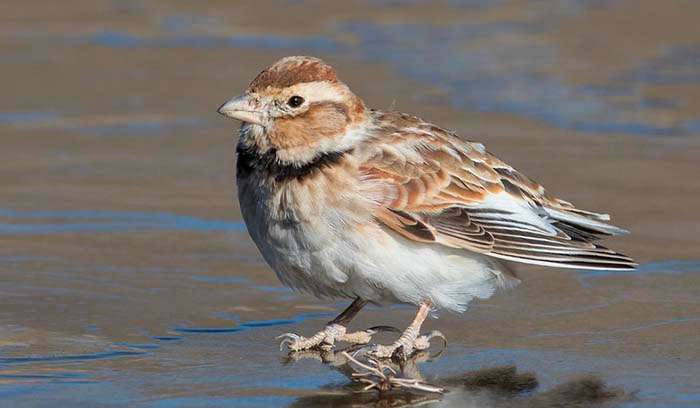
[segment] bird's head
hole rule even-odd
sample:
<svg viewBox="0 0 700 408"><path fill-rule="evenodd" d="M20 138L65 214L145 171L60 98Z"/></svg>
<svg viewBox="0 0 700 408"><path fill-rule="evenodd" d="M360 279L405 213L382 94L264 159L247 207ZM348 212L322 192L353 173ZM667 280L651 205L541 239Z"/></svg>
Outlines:
<svg viewBox="0 0 700 408"><path fill-rule="evenodd" d="M262 153L272 150L276 152L278 160L291 164L303 164L323 154L351 149L363 138L363 129L368 117L367 111L361 99L352 93L348 87L338 79L335 70L320 59L303 56L284 57L261 72L251 83L245 93L226 102L217 111L223 115L242 121L241 132L241 143L248 147L253 147Z"/></svg>

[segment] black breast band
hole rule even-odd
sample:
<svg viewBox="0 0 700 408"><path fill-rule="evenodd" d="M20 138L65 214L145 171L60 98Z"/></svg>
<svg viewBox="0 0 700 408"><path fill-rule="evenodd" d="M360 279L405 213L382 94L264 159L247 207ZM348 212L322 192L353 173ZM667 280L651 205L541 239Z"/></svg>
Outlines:
<svg viewBox="0 0 700 408"><path fill-rule="evenodd" d="M239 177L245 177L255 171L259 171L264 173L270 177L274 177L275 181L282 182L293 180L301 180L312 175L319 170L325 167L331 167L339 163L345 155L352 152L352 149L343 151L337 151L320 154L310 161L302 164L286 164L280 163L277 159L277 154L275 149L271 149L264 153L261 153L253 147L244 147L240 145L237 148L237 172Z"/></svg>

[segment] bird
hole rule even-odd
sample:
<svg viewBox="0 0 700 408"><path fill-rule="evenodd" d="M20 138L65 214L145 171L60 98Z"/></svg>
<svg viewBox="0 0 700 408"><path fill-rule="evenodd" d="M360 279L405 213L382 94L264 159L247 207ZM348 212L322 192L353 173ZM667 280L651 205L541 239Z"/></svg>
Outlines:
<svg viewBox="0 0 700 408"><path fill-rule="evenodd" d="M618 270L635 269L635 260L598 244L600 239L628 232L609 223L610 215L580 209L550 192L486 150L484 145L407 113L370 109L339 77L335 69L321 59L308 56L288 56L277 61L256 76L244 93L225 102L217 112L241 122L236 150L236 179L241 213L249 234L263 257L285 286L323 298L352 300L351 305L316 334L306 337L293 333L282 334L280 348L287 347L291 352L309 349L332 349L338 341L367 346L374 358L396 358L429 347L431 338L444 337L437 329L427 334L420 333L424 320L438 310L463 313L474 299L489 299L496 291L512 288L520 282L510 264L521 263L560 268ZM415 318L392 344L368 344L381 327L351 332L346 327L366 304L384 305L405 304L417 307Z"/></svg>

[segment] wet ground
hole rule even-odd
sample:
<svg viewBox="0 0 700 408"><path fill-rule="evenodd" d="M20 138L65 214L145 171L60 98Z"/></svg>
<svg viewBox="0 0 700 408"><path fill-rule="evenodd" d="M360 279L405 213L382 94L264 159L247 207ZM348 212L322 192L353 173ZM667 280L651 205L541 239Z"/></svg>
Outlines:
<svg viewBox="0 0 700 408"><path fill-rule="evenodd" d="M700 178L700 34L696 22L700 4L692 1L488 1L478 0L429 2L392 0L370 3L274 1L11 1L0 7L0 405L16 407L116 407L311 406L381 404L389 407L433 401L435 406L585 406L597 401L632 407L700 406ZM409 111L485 143L491 151L580 207L611 212L617 224L633 231L610 245L639 259L642 267L628 274L521 268L522 286L476 304L463 316L444 314L427 323L426 329L440 328L451 342L446 351L432 359L418 358L423 379L451 389L443 398L399 392L388 395L356 394L348 384L348 369L337 355L286 355L278 351L275 336L286 331L313 333L345 305L291 292L281 286L247 237L233 193L235 124L214 114L219 104L242 89L259 70L284 54L313 54L328 60L369 106ZM359 316L353 326L405 325L414 311L407 307L371 308Z"/></svg>

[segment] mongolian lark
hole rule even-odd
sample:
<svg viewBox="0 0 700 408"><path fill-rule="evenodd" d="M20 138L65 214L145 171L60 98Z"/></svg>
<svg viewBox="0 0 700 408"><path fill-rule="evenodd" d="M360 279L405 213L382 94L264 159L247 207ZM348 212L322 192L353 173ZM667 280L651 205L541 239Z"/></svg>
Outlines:
<svg viewBox="0 0 700 408"><path fill-rule="evenodd" d="M564 268L629 270L635 267L633 259L596 244L600 238L627 232L607 223L610 216L583 210L548 193L543 187L486 151L482 144L466 140L452 132L408 114L370 109L338 78L334 69L316 57L285 57L260 73L242 95L227 101L218 112L242 122L237 150L237 183L241 211L251 237L270 266L285 285L323 297L340 297L354 299L351 305L320 332L308 338L289 333L283 335L282 344L294 351L312 348L331 348L336 341L368 343L375 329L348 333L345 326L367 302L379 304L396 303L412 304L420 307L414 320L394 344L374 346L371 351L377 357L408 355L414 350L426 348L437 332L420 336L420 327L432 308L463 312L473 298L489 298L498 288L511 287L519 281L504 264L504 260Z"/></svg>

